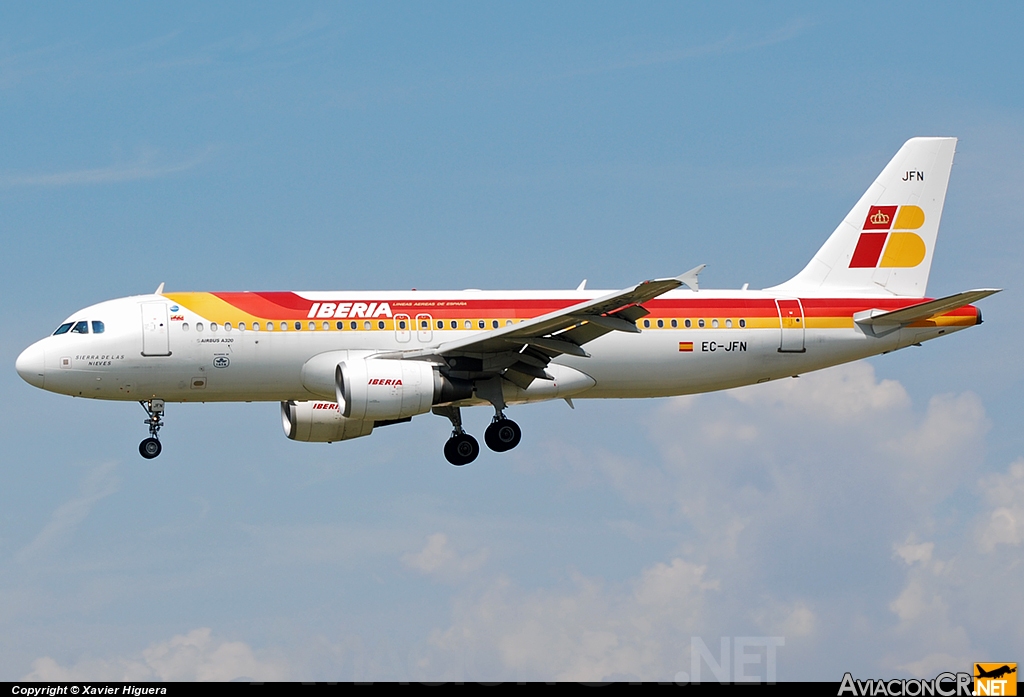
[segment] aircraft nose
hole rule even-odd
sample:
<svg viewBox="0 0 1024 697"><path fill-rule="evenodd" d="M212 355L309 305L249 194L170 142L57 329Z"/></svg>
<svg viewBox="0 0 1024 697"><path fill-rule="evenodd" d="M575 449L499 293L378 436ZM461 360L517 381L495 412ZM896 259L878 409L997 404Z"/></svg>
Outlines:
<svg viewBox="0 0 1024 697"><path fill-rule="evenodd" d="M38 341L24 350L18 357L16 361L16 370L23 380L36 387L43 388L44 383L45 363L45 357L43 348Z"/></svg>

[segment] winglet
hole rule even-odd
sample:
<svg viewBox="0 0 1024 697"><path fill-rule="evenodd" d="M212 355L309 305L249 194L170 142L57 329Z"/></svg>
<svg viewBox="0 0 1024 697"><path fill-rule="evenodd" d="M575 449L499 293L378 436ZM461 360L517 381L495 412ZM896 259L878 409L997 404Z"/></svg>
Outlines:
<svg viewBox="0 0 1024 697"><path fill-rule="evenodd" d="M702 264L676 277L676 279L694 291L698 291L698 278L699 274L706 266L706 264Z"/></svg>
<svg viewBox="0 0 1024 697"><path fill-rule="evenodd" d="M583 279L582 281L576 289L578 291L584 291L587 283L587 279Z"/></svg>
<svg viewBox="0 0 1024 697"><path fill-rule="evenodd" d="M159 295L163 293L165 284L164 282L161 282L157 288L154 294Z"/></svg>

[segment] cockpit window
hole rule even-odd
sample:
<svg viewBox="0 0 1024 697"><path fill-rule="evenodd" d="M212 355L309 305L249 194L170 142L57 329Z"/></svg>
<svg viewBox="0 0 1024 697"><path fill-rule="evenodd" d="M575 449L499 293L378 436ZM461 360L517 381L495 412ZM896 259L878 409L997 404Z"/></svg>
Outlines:
<svg viewBox="0 0 1024 697"><path fill-rule="evenodd" d="M91 321L92 329L92 333L97 334L102 334L105 330L105 324L101 321Z"/></svg>
<svg viewBox="0 0 1024 697"><path fill-rule="evenodd" d="M79 321L72 327L71 332L72 333L88 334L89 333L87 321Z"/></svg>
<svg viewBox="0 0 1024 697"><path fill-rule="evenodd" d="M72 323L66 323L61 325L54 331L53 335L60 335L68 332L72 328Z"/></svg>

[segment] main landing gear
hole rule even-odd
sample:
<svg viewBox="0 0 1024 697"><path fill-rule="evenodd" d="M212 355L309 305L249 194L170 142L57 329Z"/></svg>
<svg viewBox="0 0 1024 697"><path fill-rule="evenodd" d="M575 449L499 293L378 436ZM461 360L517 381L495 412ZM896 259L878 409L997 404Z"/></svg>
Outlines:
<svg viewBox="0 0 1024 697"><path fill-rule="evenodd" d="M506 418L502 413L494 417L491 424L485 429L484 440L488 447L495 452L505 452L514 448L520 443L522 435L521 429L516 422Z"/></svg>
<svg viewBox="0 0 1024 697"><path fill-rule="evenodd" d="M480 450L479 443L474 437L463 430L460 408L450 407L434 407L433 412L438 415L445 416L451 421L453 428L452 434L444 446L444 456L452 465L461 466L468 464L478 457ZM522 434L520 426L499 412L485 431L484 440L488 447L495 452L505 452L517 446L521 440Z"/></svg>
<svg viewBox="0 0 1024 697"><path fill-rule="evenodd" d="M152 459L156 457L161 453L162 449L161 443L158 439L158 433L163 424L162 417L164 413L164 400L154 399L147 402L141 400L140 404L147 413L148 418L143 422L149 426L150 437L145 439L140 443L139 448L140 455L146 459Z"/></svg>

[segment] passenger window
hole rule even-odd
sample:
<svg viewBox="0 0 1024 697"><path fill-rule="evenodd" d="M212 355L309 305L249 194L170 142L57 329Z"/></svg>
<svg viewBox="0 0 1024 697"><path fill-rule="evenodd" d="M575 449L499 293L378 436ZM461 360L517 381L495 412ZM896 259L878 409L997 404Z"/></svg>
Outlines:
<svg viewBox="0 0 1024 697"><path fill-rule="evenodd" d="M739 322L739 326L743 329L746 325L745 319L740 319Z"/></svg>
<svg viewBox="0 0 1024 697"><path fill-rule="evenodd" d="M452 320L450 323L451 330L452 329L457 329L458 325L457 321L456 320Z"/></svg>
<svg viewBox="0 0 1024 697"><path fill-rule="evenodd" d="M692 324L691 320L690 319L686 319L684 323L684 326L687 328L691 328Z"/></svg>
<svg viewBox="0 0 1024 697"><path fill-rule="evenodd" d="M705 320L703 319L699 319L698 321L698 325L700 328L704 328L705 326Z"/></svg>
<svg viewBox="0 0 1024 697"><path fill-rule="evenodd" d="M267 332L268 331L273 331L274 329L274 324L272 321L268 321L266 325Z"/></svg>
<svg viewBox="0 0 1024 697"><path fill-rule="evenodd" d="M712 327L714 328L718 328L719 326L719 320L717 319L713 319L712 322Z"/></svg>
<svg viewBox="0 0 1024 697"><path fill-rule="evenodd" d="M485 320L479 320L478 323L478 328L480 329L484 329L486 325Z"/></svg>
<svg viewBox="0 0 1024 697"><path fill-rule="evenodd" d="M443 320L438 320L437 323L437 329L443 329L444 325Z"/></svg>
<svg viewBox="0 0 1024 697"><path fill-rule="evenodd" d="M400 320L399 323L399 329L404 330L406 329L406 324L405 320ZM383 326L379 327L383 329Z"/></svg>
<svg viewBox="0 0 1024 697"><path fill-rule="evenodd" d="M650 328L651 325L650 320L646 320L646 318L643 323L644 327L646 328Z"/></svg>
<svg viewBox="0 0 1024 697"><path fill-rule="evenodd" d="M67 333L72 327L72 323L66 323L61 325L54 331L53 335L59 335Z"/></svg>
<svg viewBox="0 0 1024 697"><path fill-rule="evenodd" d="M471 329L472 327L472 322L469 320L465 320L465 329Z"/></svg>
<svg viewBox="0 0 1024 697"><path fill-rule="evenodd" d="M492 328L496 329L499 327L499 323L498 320L492 320Z"/></svg>
<svg viewBox="0 0 1024 697"><path fill-rule="evenodd" d="M308 327L309 331L314 331L316 326L315 322L310 322L308 323Z"/></svg>
<svg viewBox="0 0 1024 697"><path fill-rule="evenodd" d="M286 331L288 330L288 326L287 322L283 321L281 322L280 323L280 331Z"/></svg>
<svg viewBox="0 0 1024 697"><path fill-rule="evenodd" d="M260 331L260 323L258 322L253 322L252 327L253 331Z"/></svg>
<svg viewBox="0 0 1024 697"><path fill-rule="evenodd" d="M337 330L343 330L344 328L344 322L342 321L338 321L337 320L336 325Z"/></svg>
<svg viewBox="0 0 1024 697"><path fill-rule="evenodd" d="M183 332L188 332L189 330L189 326L187 322L186 323L182 323L181 327Z"/></svg>
<svg viewBox="0 0 1024 697"><path fill-rule="evenodd" d="M322 328L324 331L328 331L330 326L330 324L327 320L322 323Z"/></svg>
<svg viewBox="0 0 1024 697"><path fill-rule="evenodd" d="M204 328L204 327L203 323L197 321L196 326L196 331L198 332L202 332Z"/></svg>
<svg viewBox="0 0 1024 697"><path fill-rule="evenodd" d="M225 322L224 327L225 331L231 331L232 329L232 324L229 322Z"/></svg>
<svg viewBox="0 0 1024 697"><path fill-rule="evenodd" d="M678 326L678 322L676 319L672 319L671 322L671 327L673 328L677 328Z"/></svg>
<svg viewBox="0 0 1024 697"><path fill-rule="evenodd" d="M71 333L88 334L88 321L80 321L75 323L71 330Z"/></svg>
<svg viewBox="0 0 1024 697"><path fill-rule="evenodd" d="M238 326L238 329L241 331L245 331L246 329L246 325L244 322L240 322Z"/></svg>
<svg viewBox="0 0 1024 697"><path fill-rule="evenodd" d="M364 322L363 326L364 330L369 330L373 327L372 326L370 321L364 321Z"/></svg>
<svg viewBox="0 0 1024 697"><path fill-rule="evenodd" d="M301 322L297 321L294 323L294 327L296 331L300 331L301 329Z"/></svg>
<svg viewBox="0 0 1024 697"><path fill-rule="evenodd" d="M731 319L727 319L725 322L725 326L728 328L732 328L733 324Z"/></svg>
<svg viewBox="0 0 1024 697"><path fill-rule="evenodd" d="M428 329L429 325L428 321L424 320L421 320L421 328L424 329Z"/></svg>
<svg viewBox="0 0 1024 697"><path fill-rule="evenodd" d="M92 332L95 334L99 334L104 333L105 329L105 324L101 321L92 321Z"/></svg>
<svg viewBox="0 0 1024 697"><path fill-rule="evenodd" d="M664 328L664 320L660 319L658 321L657 319L657 324L658 328Z"/></svg>
<svg viewBox="0 0 1024 697"><path fill-rule="evenodd" d="M512 321L510 320L506 320L505 325L506 326L510 326L512 325Z"/></svg>
<svg viewBox="0 0 1024 697"><path fill-rule="evenodd" d="M215 332L218 330L218 326L216 322L211 322L210 327L211 332Z"/></svg>
<svg viewBox="0 0 1024 697"><path fill-rule="evenodd" d="M383 320L379 320L378 323L378 329L384 330L385 326L385 322ZM403 326L406 322L402 322Z"/></svg>
<svg viewBox="0 0 1024 697"><path fill-rule="evenodd" d="M351 321L350 324L350 329L355 330L356 330L358 326L357 322L353 321Z"/></svg>

